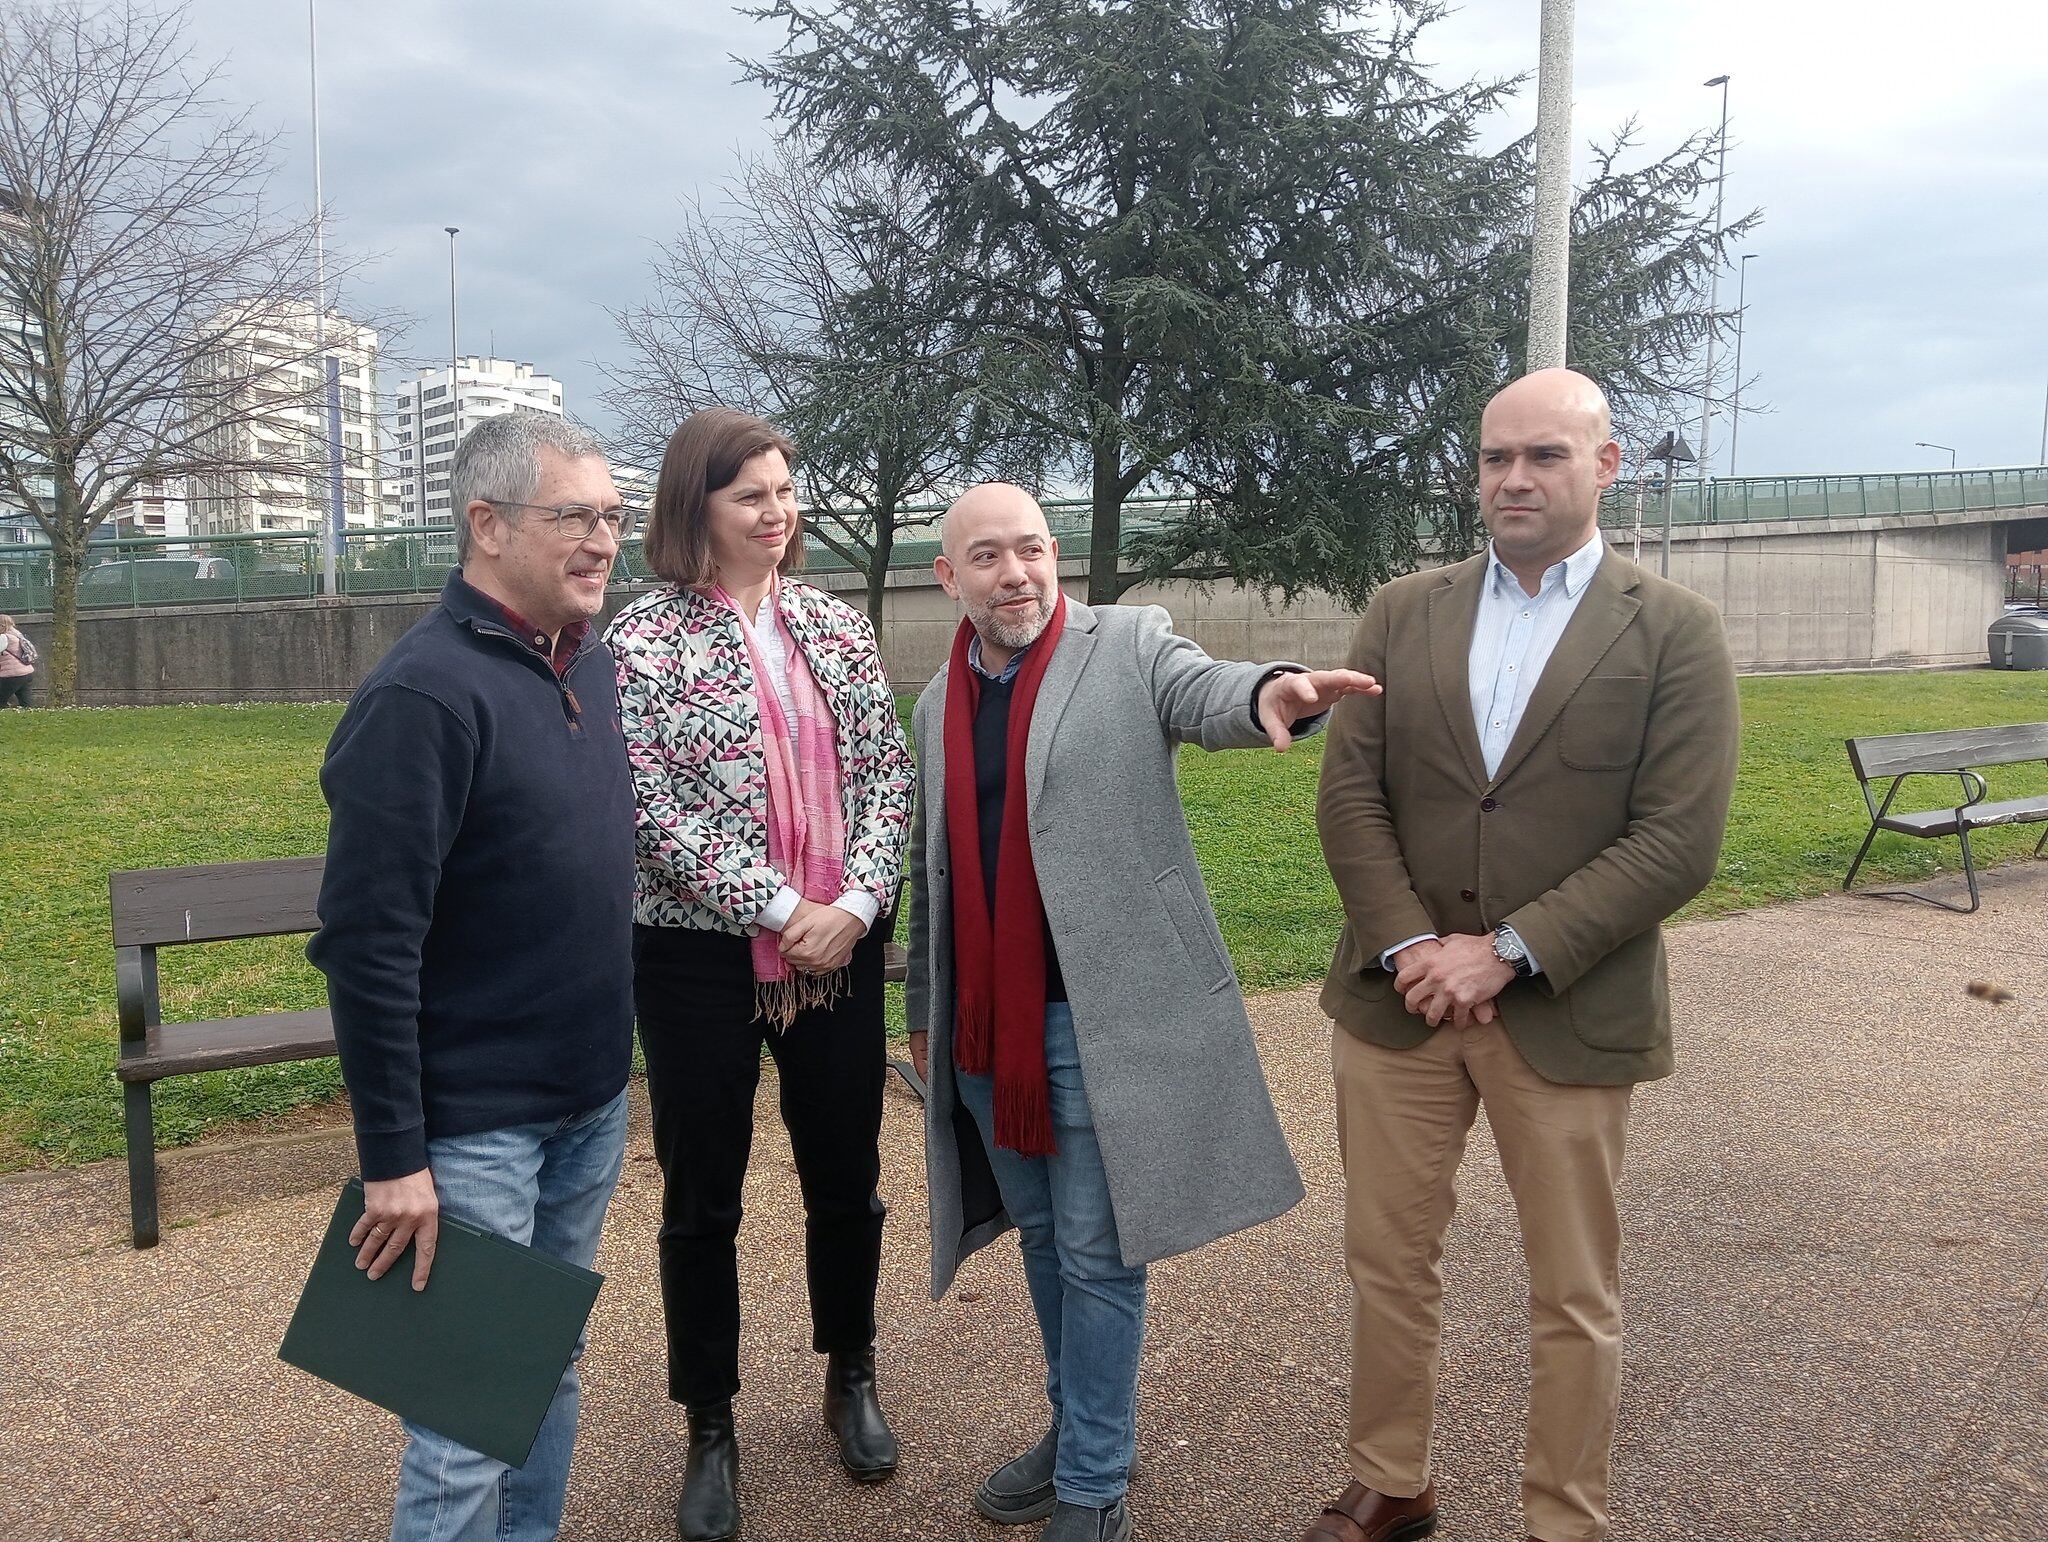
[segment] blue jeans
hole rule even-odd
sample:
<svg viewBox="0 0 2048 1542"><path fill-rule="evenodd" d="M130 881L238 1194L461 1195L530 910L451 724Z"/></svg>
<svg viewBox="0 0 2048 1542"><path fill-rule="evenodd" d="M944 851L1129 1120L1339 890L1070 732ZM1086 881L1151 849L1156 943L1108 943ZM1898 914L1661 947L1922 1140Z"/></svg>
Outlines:
<svg viewBox="0 0 2048 1542"><path fill-rule="evenodd" d="M597 1109L569 1118L430 1140L427 1159L444 1213L585 1268L594 1261L607 1207L621 1171L627 1122L624 1091ZM408 1421L391 1531L392 1542L539 1542L556 1537L564 1503L580 1400L580 1340L524 1466L514 1469Z"/></svg>
<svg viewBox="0 0 2048 1542"><path fill-rule="evenodd" d="M1067 1503L1104 1508L1122 1497L1135 1451L1137 1382L1144 1327L1146 1269L1124 1265L1104 1169L1083 1080L1070 1007L1064 1002L1047 1004L1045 1035L1056 1153L1031 1159L993 1145L992 1077L958 1075L959 1095L981 1132L1006 1209L1018 1227L1026 1276L1047 1357L1047 1391L1059 1437L1054 1479L1056 1495Z"/></svg>

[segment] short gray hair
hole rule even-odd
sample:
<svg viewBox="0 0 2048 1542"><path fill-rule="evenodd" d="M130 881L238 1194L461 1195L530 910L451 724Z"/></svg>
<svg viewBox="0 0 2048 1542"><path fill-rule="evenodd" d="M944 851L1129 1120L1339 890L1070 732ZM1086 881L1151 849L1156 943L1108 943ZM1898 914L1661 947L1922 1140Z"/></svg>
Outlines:
<svg viewBox="0 0 2048 1542"><path fill-rule="evenodd" d="M526 410L516 410L483 419L462 435L450 465L449 498L458 565L466 563L472 541L466 509L472 501L529 503L538 491L541 473L538 453L545 447L570 460L605 456L603 443L593 432L552 415Z"/></svg>

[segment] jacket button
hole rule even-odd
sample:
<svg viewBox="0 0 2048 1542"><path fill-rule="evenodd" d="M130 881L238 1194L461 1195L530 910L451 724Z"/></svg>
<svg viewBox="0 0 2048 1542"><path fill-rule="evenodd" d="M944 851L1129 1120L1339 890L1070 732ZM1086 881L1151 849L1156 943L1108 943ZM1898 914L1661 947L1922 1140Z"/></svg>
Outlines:
<svg viewBox="0 0 2048 1542"><path fill-rule="evenodd" d="M1483 812L1493 812L1500 806L1494 797L1489 796L1482 799L1480 807Z"/></svg>
<svg viewBox="0 0 2048 1542"><path fill-rule="evenodd" d="M1461 890L1459 896L1461 900L1468 903L1476 901L1477 896L1474 890L1467 888Z"/></svg>

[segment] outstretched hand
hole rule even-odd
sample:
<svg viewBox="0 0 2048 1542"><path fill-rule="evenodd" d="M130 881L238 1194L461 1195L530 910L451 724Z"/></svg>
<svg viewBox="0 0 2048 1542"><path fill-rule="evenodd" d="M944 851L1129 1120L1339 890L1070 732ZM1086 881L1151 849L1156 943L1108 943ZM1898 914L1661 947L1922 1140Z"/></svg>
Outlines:
<svg viewBox="0 0 2048 1542"><path fill-rule="evenodd" d="M1286 751L1292 743L1294 724L1326 712L1345 696L1381 694L1382 686L1370 675L1347 669L1284 673L1270 680L1258 691L1257 718L1276 751Z"/></svg>

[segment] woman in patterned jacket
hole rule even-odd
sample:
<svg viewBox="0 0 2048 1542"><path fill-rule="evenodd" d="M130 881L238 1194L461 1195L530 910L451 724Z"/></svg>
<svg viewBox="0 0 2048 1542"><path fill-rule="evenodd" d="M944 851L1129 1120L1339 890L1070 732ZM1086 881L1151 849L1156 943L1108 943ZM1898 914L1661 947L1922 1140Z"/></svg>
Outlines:
<svg viewBox="0 0 2048 1542"><path fill-rule="evenodd" d="M695 1542L734 1537L739 1527L732 1400L737 1392L740 1309L735 1248L763 1042L777 1061L780 1103L802 1184L813 1349L828 1356L823 1405L849 1475L881 1482L896 1469L897 1445L875 1397L874 1308L885 1209L876 1191L885 1054L880 916L895 902L913 801L914 768L869 622L860 612L792 576L803 558L790 441L762 419L717 407L691 415L668 442L645 539L646 562L668 586L627 606L609 630L638 805L635 996L665 1190L659 1252L668 1341L670 1396L688 1408L689 1446L677 1515L680 1537Z"/></svg>

